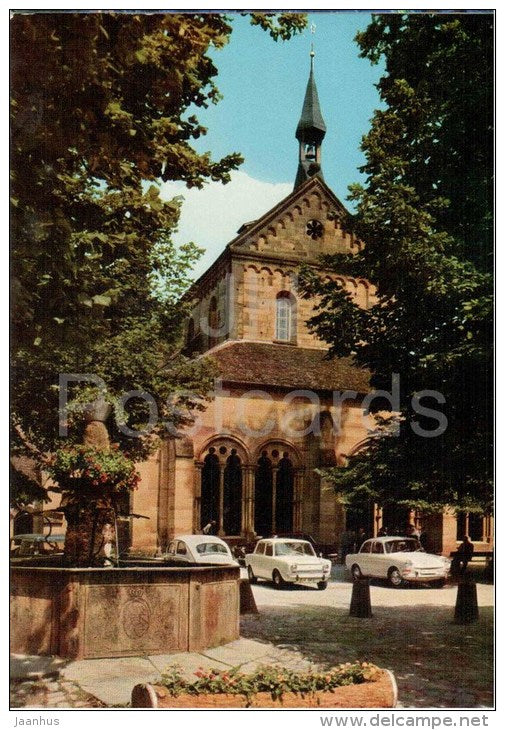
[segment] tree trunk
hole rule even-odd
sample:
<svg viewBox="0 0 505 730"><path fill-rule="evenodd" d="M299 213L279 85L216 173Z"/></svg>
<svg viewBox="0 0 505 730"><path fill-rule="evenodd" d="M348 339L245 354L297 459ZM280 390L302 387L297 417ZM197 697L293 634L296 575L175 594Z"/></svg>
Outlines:
<svg viewBox="0 0 505 730"><path fill-rule="evenodd" d="M74 505L69 505L65 510L67 525L64 550L64 559L67 564L77 567L99 566L104 564L104 557L103 548L105 543L104 532L107 524L114 525L115 515L111 506L104 506L88 505L84 506Z"/></svg>

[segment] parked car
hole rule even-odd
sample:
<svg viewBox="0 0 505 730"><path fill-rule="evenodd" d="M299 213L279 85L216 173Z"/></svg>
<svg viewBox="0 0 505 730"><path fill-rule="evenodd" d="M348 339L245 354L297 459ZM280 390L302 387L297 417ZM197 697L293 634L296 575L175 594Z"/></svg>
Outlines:
<svg viewBox="0 0 505 730"><path fill-rule="evenodd" d="M424 552L417 538L409 538L398 536L388 536L366 540L357 553L347 554L345 561L346 568L350 570L352 578L357 581L362 577L387 578L392 586L398 587L405 583L433 583L439 586L444 586L450 567L450 560L445 557Z"/></svg>
<svg viewBox="0 0 505 730"><path fill-rule="evenodd" d="M289 532L285 533L281 532L271 536L272 537L281 538L286 539L286 538L303 540L309 542L312 546L316 555L323 556L324 546L317 542L310 534L301 532Z"/></svg>
<svg viewBox="0 0 505 730"><path fill-rule="evenodd" d="M167 551L164 558L176 563L185 564L195 564L195 563L238 566L238 562L234 559L228 546L223 540L218 537L210 535L183 535L173 539L168 546Z"/></svg>
<svg viewBox="0 0 505 730"><path fill-rule="evenodd" d="M10 556L17 558L21 558L39 555L50 555L62 552L64 547L65 535L61 534L52 534L48 535L35 533L30 533L26 534L20 534L14 535L11 539Z"/></svg>
<svg viewBox="0 0 505 730"><path fill-rule="evenodd" d="M259 577L273 582L276 587L280 588L287 584L311 585L321 590L326 589L331 569L331 562L317 556L311 543L306 540L285 538L271 538L259 540L253 553L247 554L245 558L250 583L255 583Z"/></svg>

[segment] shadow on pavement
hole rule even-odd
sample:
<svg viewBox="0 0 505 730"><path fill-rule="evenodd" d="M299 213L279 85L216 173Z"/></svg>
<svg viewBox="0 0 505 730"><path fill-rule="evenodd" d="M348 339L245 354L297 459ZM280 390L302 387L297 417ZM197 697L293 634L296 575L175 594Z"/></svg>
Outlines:
<svg viewBox="0 0 505 730"><path fill-rule="evenodd" d="M327 667L344 662L368 661L394 671L399 691L399 705L403 707L459 708L493 707L493 608L489 606L480 608L480 619L473 624L457 625L453 623L454 607L426 605L388 607L384 606L373 607L373 616L370 620L350 617L348 610L331 606L318 606L295 604L291 606L262 606L258 616L242 616L241 621L241 635L253 639L268 640L277 645L289 645L296 649L308 660Z"/></svg>

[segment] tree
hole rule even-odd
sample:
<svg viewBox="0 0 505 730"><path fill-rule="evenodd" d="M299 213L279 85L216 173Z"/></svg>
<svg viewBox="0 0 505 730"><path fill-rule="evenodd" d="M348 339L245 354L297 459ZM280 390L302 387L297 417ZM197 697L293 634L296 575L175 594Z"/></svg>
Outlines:
<svg viewBox="0 0 505 730"><path fill-rule="evenodd" d="M171 421L175 429L189 420L212 383L212 373L204 362L189 360L180 354L181 327L188 306L180 299L189 281L190 268L201 252L192 242L177 249L170 240L178 221L181 200L162 201L159 194L158 180L182 180L189 186L201 187L210 179L226 183L243 158L236 152L214 162L210 153L198 154L191 143L206 132L194 112L220 100L214 78L218 72L208 51L225 46L232 30L229 16L215 13L15 13L11 21L11 148L12 376L11 425L14 451L42 461L61 445L58 411L59 373L91 373L103 379L112 397L127 391L145 391L154 397L161 418L151 436L164 433L161 421ZM250 20L277 38L288 38L306 25L304 15L253 13ZM129 438L113 422L111 436L132 458L141 459L153 443L152 438ZM125 426L139 428L147 421L148 405L140 398L132 398L125 409ZM79 383L72 389L72 397L89 398L92 394ZM80 433L72 427L67 438L78 442ZM166 401L174 393L181 395L176 404Z"/></svg>
<svg viewBox="0 0 505 730"><path fill-rule="evenodd" d="M365 185L352 185L350 199L357 202L357 211L346 223L365 244L358 255L327 257L324 263L330 270L365 277L377 287L377 302L366 311L356 307L342 289L322 284L313 274L307 277L307 292L321 296L321 307L311 323L316 332L330 344L332 355L353 355L359 365L370 369L372 387L391 390L392 373L399 373L401 389L400 409L396 417L380 418L365 450L351 457L346 468L331 471L335 486L350 502L370 500L436 510L448 504L464 510L490 510L492 501L493 387L492 363L493 87L493 19L491 14L435 14L376 15L367 29L356 37L362 55L375 63L383 57L386 69L378 87L384 107L375 112L370 130L363 140ZM426 395L420 405L445 413L448 423L445 429L437 414L422 412L412 399L423 390L438 391L445 401ZM375 402L376 412L385 406L380 399ZM437 425L443 433L434 437Z"/></svg>

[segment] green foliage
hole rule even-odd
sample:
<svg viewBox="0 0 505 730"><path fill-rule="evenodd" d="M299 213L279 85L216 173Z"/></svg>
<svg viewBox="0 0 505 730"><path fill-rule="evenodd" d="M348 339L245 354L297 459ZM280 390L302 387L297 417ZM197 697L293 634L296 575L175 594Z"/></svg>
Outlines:
<svg viewBox="0 0 505 730"><path fill-rule="evenodd" d="M12 385L11 416L14 453L42 454L60 447L58 409L59 373L91 373L102 378L111 396L138 389L150 393L156 401L161 423L151 436L164 435L163 419L171 422L170 433L191 419L191 410L203 406L212 382L212 371L204 361L191 361L180 354L182 328L190 302L181 299L201 249L192 243L176 248L171 239L178 226L181 199L165 201L160 198L159 180L183 180L188 187L202 187L208 179L226 183L243 158L234 151L219 160L196 152L191 143L206 133L194 112L218 101L217 70L208 52L226 45L232 29L229 16L216 13L154 13L140 14L105 12L14 14L10 22L12 58L11 77L11 177ZM250 19L275 37L286 38L304 27L304 15L264 16L254 13ZM112 439L140 460L153 445L153 439L128 439L112 423ZM146 423L148 410L145 403L139 399L129 401L124 418L130 429ZM75 427L68 436L76 442L81 435ZM69 394L76 399L81 385L75 385Z"/></svg>
<svg viewBox="0 0 505 730"><path fill-rule="evenodd" d="M45 470L57 484L64 493L70 493L78 498L96 498L135 489L140 479L133 462L123 453L119 450L117 444L108 451L98 449L83 445L66 446L58 450L47 459L45 466Z"/></svg>
<svg viewBox="0 0 505 730"><path fill-rule="evenodd" d="M196 680L187 681L183 676L180 667L173 665L167 668L163 674L161 682L174 697L183 694L197 695L206 694L236 694L243 695L250 699L255 694L262 692L270 693L273 699L281 701L284 693L291 692L303 695L319 691L330 691L342 686L373 681L377 678L378 670L374 665L365 662L353 664L347 663L333 668L325 672L297 672L281 667L264 665L259 667L250 674L243 673L237 668L226 670L212 669L208 671L201 669L195 672Z"/></svg>
<svg viewBox="0 0 505 730"><path fill-rule="evenodd" d="M364 139L366 185L352 185L350 198L357 203L357 212L346 223L366 245L354 256L326 257L324 264L336 272L368 278L377 288L377 302L367 310L359 309L343 291L307 276L307 292L322 295L322 305L312 321L313 328L329 344L333 355L354 355L358 364L371 369L374 388L390 390L392 373L400 374L401 398L397 436L392 438L385 423L371 437L369 449L350 458L348 468L331 472L337 489L345 491L350 499L371 497L380 503L402 503L425 508L447 504L490 510L492 499L492 392L493 284L492 280L493 164L493 34L491 14L400 14L375 16L368 28L357 36L362 56L376 62L383 57L387 68L378 85L384 108L375 112L370 130ZM447 400L443 406L427 398L421 405L445 412L449 425L442 436L427 439L415 434L411 427L420 426L429 431L437 425L432 418L414 412L412 396L425 389L437 391Z"/></svg>

